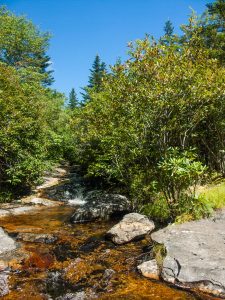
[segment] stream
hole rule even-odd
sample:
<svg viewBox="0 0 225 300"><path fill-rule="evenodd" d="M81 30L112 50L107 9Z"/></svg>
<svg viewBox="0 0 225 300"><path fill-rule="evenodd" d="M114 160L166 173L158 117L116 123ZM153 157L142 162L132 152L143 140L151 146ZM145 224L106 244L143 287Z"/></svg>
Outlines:
<svg viewBox="0 0 225 300"><path fill-rule="evenodd" d="M149 254L144 252L149 244L148 239L117 246L105 239L105 234L118 220L88 222L83 224L71 224L70 219L77 206L68 206L70 191L66 190L62 199L66 195L68 201L63 206L49 207L44 207L28 214L8 216L0 220L0 226L4 228L11 237L17 239L19 248L14 258L10 260L8 271L9 277L10 292L1 298L6 300L29 299L85 300L90 299L151 299L179 300L208 299L216 299L209 296L176 289L163 283L145 278L136 271L136 266ZM55 192L43 190L44 197L54 198ZM77 195L74 199L74 204L82 204L83 198ZM33 240L34 234L43 235L39 240ZM64 190L64 186L59 186L60 194ZM73 185L73 189L77 189L77 180Z"/></svg>

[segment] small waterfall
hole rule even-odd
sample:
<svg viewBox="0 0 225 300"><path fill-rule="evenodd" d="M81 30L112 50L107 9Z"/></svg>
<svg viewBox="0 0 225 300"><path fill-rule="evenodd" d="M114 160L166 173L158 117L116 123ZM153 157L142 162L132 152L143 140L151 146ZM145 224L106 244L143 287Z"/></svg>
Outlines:
<svg viewBox="0 0 225 300"><path fill-rule="evenodd" d="M75 173L73 173L68 182L57 186L46 189L47 197L63 201L69 205L78 207L71 218L71 222L75 223L79 223L86 222L98 219L107 220L112 217L120 216L126 213L131 211L131 205L129 200L124 196L119 194L113 193L107 193L103 190L87 190L86 186L81 177L80 177Z"/></svg>

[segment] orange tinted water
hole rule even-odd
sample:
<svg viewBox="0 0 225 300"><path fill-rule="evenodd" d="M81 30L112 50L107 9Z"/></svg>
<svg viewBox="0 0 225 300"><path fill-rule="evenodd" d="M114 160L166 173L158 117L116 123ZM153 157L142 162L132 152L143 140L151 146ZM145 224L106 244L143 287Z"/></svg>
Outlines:
<svg viewBox="0 0 225 300"><path fill-rule="evenodd" d="M206 299L216 299L205 295L199 295L190 293L175 289L163 283L149 280L143 277L136 272L137 259L142 253L142 249L148 242L145 240L120 246L116 246L104 239L104 234L113 224L113 222L95 222L83 224L69 224L69 218L75 208L60 206L62 207L46 208L31 214L8 217L0 220L0 226L4 227L8 232L14 234L22 232L52 234L58 237L57 242L50 244L26 242L20 242L20 248L19 252L25 254L19 259L15 259L9 263L12 268L10 280L11 292L2 299L12 300L21 299L25 300L28 299L55 299L59 296L71 291L73 293L80 291L93 292L97 295L97 299L126 299L130 300L149 299L181 300ZM112 269L116 272L108 279L104 275L106 269ZM61 279L57 279L58 274Z"/></svg>

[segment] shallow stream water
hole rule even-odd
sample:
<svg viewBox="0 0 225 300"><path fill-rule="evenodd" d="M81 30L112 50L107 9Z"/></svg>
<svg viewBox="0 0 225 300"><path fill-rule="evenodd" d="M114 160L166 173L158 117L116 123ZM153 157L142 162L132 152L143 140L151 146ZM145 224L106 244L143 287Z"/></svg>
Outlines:
<svg viewBox="0 0 225 300"><path fill-rule="evenodd" d="M11 292L2 298L7 299L58 299L71 299L61 297L69 294L82 295L86 294L87 299L158 299L175 300L184 299L188 300L195 299L211 299L206 296L196 295L172 288L162 283L146 279L136 272L136 268L137 260L141 258L143 247L149 243L145 240L121 246L116 246L103 238L105 233L115 222L95 222L83 224L77 224L71 225L69 221L70 216L75 209L66 206L48 209L46 208L32 214L9 217L2 220L0 225L3 227L13 236L20 232L41 233L47 233L55 235L58 240L52 244L25 242L20 242L21 251L26 254L19 263L15 261L11 263L12 270L10 280Z"/></svg>
<svg viewBox="0 0 225 300"><path fill-rule="evenodd" d="M70 224L70 218L76 208L66 205L50 208L46 207L27 214L6 217L0 220L0 225L13 237L17 239L19 234L49 234L54 236L56 240L52 242L26 242L18 239L18 249L14 258L10 260L8 269L10 288L10 293L2 298L6 300L37 300L46 299L69 300L105 299L150 300L173 300L216 299L206 295L202 295L173 288L163 283L145 278L137 272L136 267L149 254L143 252L151 242L147 239L120 246L116 246L105 238L105 233L118 221L98 221L82 224ZM64 190L60 188L60 193Z"/></svg>

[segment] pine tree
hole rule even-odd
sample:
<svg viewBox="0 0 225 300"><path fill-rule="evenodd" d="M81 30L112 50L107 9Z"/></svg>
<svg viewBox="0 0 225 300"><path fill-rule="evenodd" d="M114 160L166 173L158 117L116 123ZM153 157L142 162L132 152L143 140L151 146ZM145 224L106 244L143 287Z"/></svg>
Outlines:
<svg viewBox="0 0 225 300"><path fill-rule="evenodd" d="M172 36L174 32L174 28L172 22L169 20L165 22L164 30L165 36L170 37Z"/></svg>
<svg viewBox="0 0 225 300"><path fill-rule="evenodd" d="M166 21L163 30L164 28L164 33L163 37L160 38L160 43L164 45L168 45L167 46L172 44L174 40L174 28L171 21L169 20L167 21Z"/></svg>
<svg viewBox="0 0 225 300"><path fill-rule="evenodd" d="M69 108L71 109L75 109L78 105L78 101L76 93L74 88L73 87L69 95Z"/></svg>
<svg viewBox="0 0 225 300"><path fill-rule="evenodd" d="M84 92L85 93L81 93L83 97L83 103L85 103L90 100L90 90L94 89L96 92L100 92L101 90L102 84L102 80L106 72L106 65L103 61L102 63L101 60L98 54L97 54L95 58L91 69L90 70L90 74L88 84L87 86L83 88Z"/></svg>

